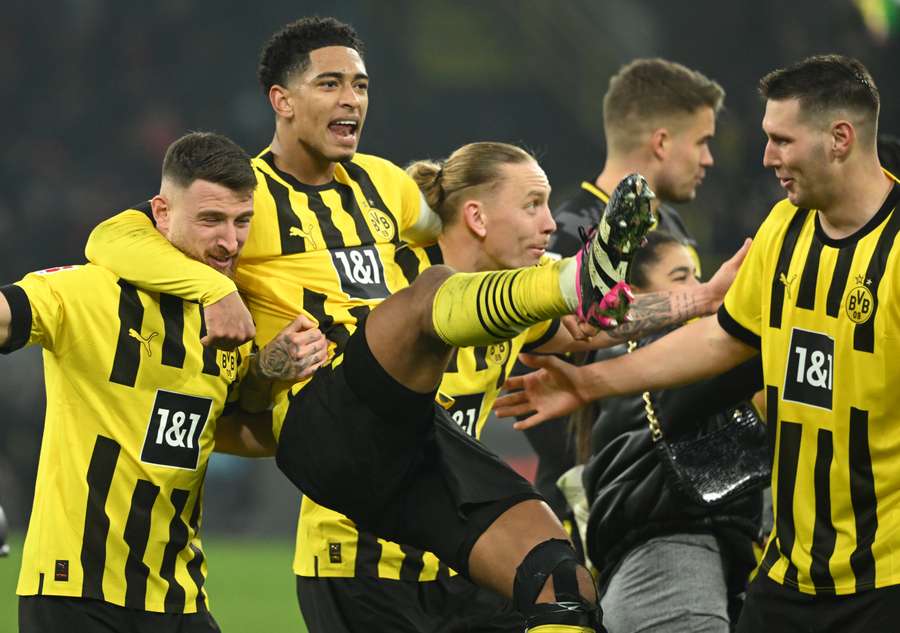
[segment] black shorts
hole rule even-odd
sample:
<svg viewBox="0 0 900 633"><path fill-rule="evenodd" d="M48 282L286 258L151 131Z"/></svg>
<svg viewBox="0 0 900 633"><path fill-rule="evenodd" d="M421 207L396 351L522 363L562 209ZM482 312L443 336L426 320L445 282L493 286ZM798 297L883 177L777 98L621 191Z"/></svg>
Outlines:
<svg viewBox="0 0 900 633"><path fill-rule="evenodd" d="M185 614L159 613L130 609L93 599L38 595L19 597L19 633L122 633L221 633L217 623L209 612Z"/></svg>
<svg viewBox="0 0 900 633"><path fill-rule="evenodd" d="M461 573L467 574L469 553L476 540L502 512L523 500L541 498L531 484L457 426L445 410L434 403L434 394L415 393L393 379L377 362L367 344L362 323L347 344L341 363L322 367L290 403L281 431L276 458L279 468L305 494L318 503L345 514L362 529L386 539L434 552L441 560Z"/></svg>
<svg viewBox="0 0 900 633"><path fill-rule="evenodd" d="M357 633L361 631L390 631L394 633L459 633L475 631L486 633L521 633L525 627L524 617L513 609L509 602L493 592L478 587L459 575L438 577L435 581L422 582L382 579L367 577L345 578L317 578L297 577L297 595L304 621L310 633Z"/></svg>
<svg viewBox="0 0 900 633"><path fill-rule="evenodd" d="M892 586L846 595L810 595L777 583L769 578L761 571L750 584L736 629L737 633L755 633L759 631L770 633L885 633L900 630L900 586Z"/></svg>

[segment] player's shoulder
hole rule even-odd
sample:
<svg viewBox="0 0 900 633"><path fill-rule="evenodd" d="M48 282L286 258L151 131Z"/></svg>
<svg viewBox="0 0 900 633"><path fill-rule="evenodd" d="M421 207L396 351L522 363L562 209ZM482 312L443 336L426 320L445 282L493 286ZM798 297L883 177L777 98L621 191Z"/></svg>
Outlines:
<svg viewBox="0 0 900 633"><path fill-rule="evenodd" d="M383 179L394 180L396 179L404 181L411 180L405 170L391 161L384 158L373 155L361 153L356 153L352 158L344 162L344 166L351 165L362 169L373 179Z"/></svg>
<svg viewBox="0 0 900 633"><path fill-rule="evenodd" d="M48 299L71 306L89 304L95 304L104 298L109 298L114 290L118 289L117 285L118 277L108 269L92 264L55 266L31 272L26 275L17 283L33 301Z"/></svg>
<svg viewBox="0 0 900 633"><path fill-rule="evenodd" d="M568 217L576 218L580 220L587 218L595 221L606 206L607 200L604 193L589 182L584 181L575 192L556 207L554 217L557 221L564 220Z"/></svg>
<svg viewBox="0 0 900 633"><path fill-rule="evenodd" d="M784 229L788 225L792 222L798 211L798 207L791 203L789 199L786 198L774 204L769 213L764 220L760 228L760 236L777 233Z"/></svg>
<svg viewBox="0 0 900 633"><path fill-rule="evenodd" d="M75 264L55 266L31 272L26 275L23 280L31 280L58 286L92 287L93 284L114 283L119 279L114 273L103 267L89 263L85 264Z"/></svg>

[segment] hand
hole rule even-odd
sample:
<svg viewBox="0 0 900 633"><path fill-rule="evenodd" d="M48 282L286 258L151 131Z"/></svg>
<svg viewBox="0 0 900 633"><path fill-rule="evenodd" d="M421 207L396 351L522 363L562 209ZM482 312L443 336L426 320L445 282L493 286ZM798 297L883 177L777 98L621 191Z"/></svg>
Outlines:
<svg viewBox="0 0 900 633"><path fill-rule="evenodd" d="M747 238L740 249L728 260L724 262L709 281L705 285L709 293L709 309L708 314L715 313L723 302L726 294L733 282L741 265L749 250L752 240Z"/></svg>
<svg viewBox="0 0 900 633"><path fill-rule="evenodd" d="M560 323L575 341L585 342L589 340L592 336L598 332L598 329L591 326L585 322L579 321L575 314L563 316L559 319Z"/></svg>
<svg viewBox="0 0 900 633"><path fill-rule="evenodd" d="M213 347L224 350L234 350L242 344L252 339L255 335L255 326L248 310L237 291L235 291L216 302L204 307L204 318L207 334L201 338L201 342L204 346Z"/></svg>
<svg viewBox="0 0 900 633"><path fill-rule="evenodd" d="M267 380L296 382L312 375L326 360L328 341L312 320L301 314L261 350L256 357L254 368L258 375Z"/></svg>
<svg viewBox="0 0 900 633"><path fill-rule="evenodd" d="M534 411L531 416L514 424L513 427L518 430L528 429L545 421L565 415L583 406L589 400L583 395L582 380L579 368L552 355L540 355L520 354L519 359L527 366L539 370L528 374L509 378L503 388L508 392L496 400L493 407L495 414L499 417L520 416Z"/></svg>

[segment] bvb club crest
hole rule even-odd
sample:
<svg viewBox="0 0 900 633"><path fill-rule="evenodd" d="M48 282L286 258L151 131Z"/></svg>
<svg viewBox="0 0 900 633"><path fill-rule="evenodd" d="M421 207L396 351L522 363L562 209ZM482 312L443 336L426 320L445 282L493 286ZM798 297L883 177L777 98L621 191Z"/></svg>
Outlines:
<svg viewBox="0 0 900 633"><path fill-rule="evenodd" d="M509 341L504 341L488 346L487 348L486 357L489 362L498 365L504 364L508 359L511 351L511 347Z"/></svg>
<svg viewBox="0 0 900 633"><path fill-rule="evenodd" d="M857 275L855 279L856 284L848 293L845 298L845 310L848 317L853 323L862 324L868 321L873 312L875 300L870 288L871 280L865 278L861 275Z"/></svg>
<svg viewBox="0 0 900 633"><path fill-rule="evenodd" d="M375 234L383 241L389 241L393 239L395 231L393 223L387 214L371 205L371 200L365 211L368 222Z"/></svg>

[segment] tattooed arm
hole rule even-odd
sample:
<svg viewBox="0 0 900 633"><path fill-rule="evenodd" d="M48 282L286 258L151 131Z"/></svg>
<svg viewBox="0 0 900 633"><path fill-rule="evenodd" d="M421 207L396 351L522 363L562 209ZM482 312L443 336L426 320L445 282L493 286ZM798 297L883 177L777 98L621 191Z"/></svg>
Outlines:
<svg viewBox="0 0 900 633"><path fill-rule="evenodd" d="M293 383L311 376L327 359L327 341L321 332L308 317L300 315L251 359L249 371L241 386L241 407L247 411L262 411L270 406L272 385L277 382Z"/></svg>
<svg viewBox="0 0 900 633"><path fill-rule="evenodd" d="M708 288L701 284L688 290L660 292L636 295L629 314L631 320L605 333L617 343L638 339L671 325L679 324L696 317L712 314L724 298L713 298Z"/></svg>
<svg viewBox="0 0 900 633"><path fill-rule="evenodd" d="M672 325L683 323L691 319L713 314L718 310L749 248L751 240L747 240L738 252L723 264L708 282L678 290L636 295L629 312L629 321L611 330L597 331L583 323L576 323L574 317L565 317L556 335L546 343L533 351L540 353L556 353L586 351L608 347L630 340L636 340Z"/></svg>
<svg viewBox="0 0 900 633"><path fill-rule="evenodd" d="M520 359L528 366L540 370L508 379L505 388L510 392L495 401L494 410L498 417L531 415L513 425L518 429L529 428L546 420L562 416L596 399L675 387L720 374L757 354L758 350L731 336L719 324L716 316L709 316L680 328L632 354L626 354L613 359L577 367L551 355L521 355Z"/></svg>
<svg viewBox="0 0 900 633"><path fill-rule="evenodd" d="M751 240L747 239L740 249L728 260L724 262L708 282L679 290L636 295L629 312L629 321L611 330L599 331L585 323L576 322L574 317L565 317L561 320L563 325L554 337L539 348L531 350L538 353L559 353L585 351L608 347L630 340L636 340L672 325L683 323L693 318L711 315L717 311L734 279L749 249Z"/></svg>

